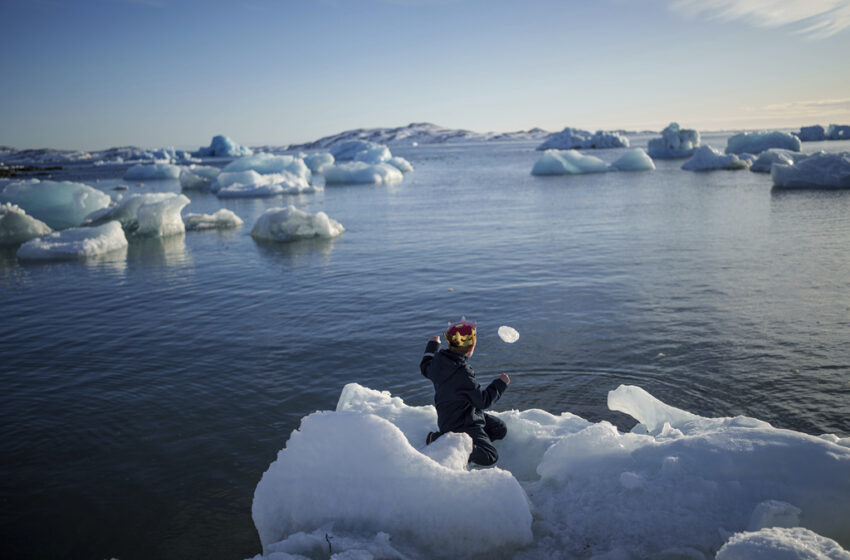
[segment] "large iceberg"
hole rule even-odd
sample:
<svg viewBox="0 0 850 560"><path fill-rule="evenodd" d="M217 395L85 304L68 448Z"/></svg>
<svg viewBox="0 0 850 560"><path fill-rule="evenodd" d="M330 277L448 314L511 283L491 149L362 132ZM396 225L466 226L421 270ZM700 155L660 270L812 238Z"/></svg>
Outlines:
<svg viewBox="0 0 850 560"><path fill-rule="evenodd" d="M771 174L774 186L778 188L806 188L829 189L841 189L850 188L850 152L832 153L818 152L790 165L776 163L771 168Z"/></svg>
<svg viewBox="0 0 850 560"><path fill-rule="evenodd" d="M694 151L693 156L680 167L684 170L699 171L724 169L725 170L737 170L750 168L750 160L742 158L735 154L723 154L711 146L706 145L702 145Z"/></svg>
<svg viewBox="0 0 850 560"><path fill-rule="evenodd" d="M90 258L126 248L128 243L121 225L114 220L100 226L72 228L48 234L26 242L17 250L17 258L24 260L54 260Z"/></svg>
<svg viewBox="0 0 850 560"><path fill-rule="evenodd" d="M24 210L14 204L8 203L0 204L0 246L5 246L18 245L32 239L52 232L51 228L43 222L26 214Z"/></svg>
<svg viewBox="0 0 850 560"><path fill-rule="evenodd" d="M649 140L648 145L648 155L653 158L671 159L676 158L683 158L692 156L695 150L700 144L700 137L699 132L693 129L681 129L677 123L673 122L663 130L661 138L654 138Z"/></svg>
<svg viewBox="0 0 850 560"><path fill-rule="evenodd" d="M789 133L778 131L770 132L747 132L735 134L728 139L725 151L728 154L741 154L745 153L754 154L758 154L770 148L778 148L796 152L801 151L801 142L799 138Z"/></svg>
<svg viewBox="0 0 850 560"><path fill-rule="evenodd" d="M710 558L735 533L795 525L846 547L850 542L850 439L817 437L775 428L751 417L705 418L664 404L637 386L621 386L608 394L608 408L633 416L640 423L625 434L606 422L592 423L568 413L555 415L539 410L495 412L508 425L508 437L495 443L501 459L494 469L468 468L465 462L472 445L466 434L450 434L425 447L426 433L437 428L434 406L408 406L399 398L352 383L344 387L335 411L317 412L305 417L256 487L252 513L267 560L278 554L328 555L328 543L341 558L430 558L434 557L563 558Z"/></svg>
<svg viewBox="0 0 850 560"><path fill-rule="evenodd" d="M168 163L154 163L152 164L136 164L127 169L123 177L126 180L135 180L140 181L178 179L181 173L181 166Z"/></svg>
<svg viewBox="0 0 850 560"><path fill-rule="evenodd" d="M621 171L650 171L656 169L654 162L642 148L634 148L626 153L611 164L611 168Z"/></svg>
<svg viewBox="0 0 850 560"><path fill-rule="evenodd" d="M120 224L127 234L144 237L164 237L185 232L185 227L180 212L190 201L185 195L170 193L146 193L144 194L134 194L124 198L114 205L91 214L87 219L87 224L96 225L115 220Z"/></svg>
<svg viewBox="0 0 850 560"><path fill-rule="evenodd" d="M106 194L85 184L72 182L41 181L36 179L8 183L0 193L0 203L8 202L16 205L25 210L27 214L45 223L53 229L62 229L81 225L90 213L105 207L111 203L111 198Z"/></svg>
<svg viewBox="0 0 850 560"><path fill-rule="evenodd" d="M629 140L625 137L616 132L609 133L600 131L594 133L584 130L565 127L562 131L551 136L535 149L541 150L557 149L561 150L607 148L629 147Z"/></svg>
<svg viewBox="0 0 850 560"><path fill-rule="evenodd" d="M257 220L251 232L251 236L261 240L285 242L317 237L324 238L332 238L341 234L345 231L343 226L338 222L330 218L322 211L312 214L298 209L292 205L281 208L272 208L265 211Z"/></svg>
<svg viewBox="0 0 850 560"><path fill-rule="evenodd" d="M226 229L231 229L239 227L245 222L230 210L222 208L212 214L208 214L188 213L182 217L187 231L191 230L196 231L203 230Z"/></svg>
<svg viewBox="0 0 850 560"><path fill-rule="evenodd" d="M228 137L223 135L218 135L213 137L209 147L202 147L192 155L199 157L238 157L251 155L254 152L249 148L245 147L238 144Z"/></svg>
<svg viewBox="0 0 850 560"><path fill-rule="evenodd" d="M383 163L371 164L360 161L347 161L326 166L323 171L325 178L326 184L391 184L403 181L403 175L399 168L389 163Z"/></svg>
<svg viewBox="0 0 850 560"><path fill-rule="evenodd" d="M608 171L608 165L600 159L594 156L585 155L575 150L566 150L564 151L551 149L545 151L543 155L535 162L531 172L532 175L557 175L574 174L599 173Z"/></svg>

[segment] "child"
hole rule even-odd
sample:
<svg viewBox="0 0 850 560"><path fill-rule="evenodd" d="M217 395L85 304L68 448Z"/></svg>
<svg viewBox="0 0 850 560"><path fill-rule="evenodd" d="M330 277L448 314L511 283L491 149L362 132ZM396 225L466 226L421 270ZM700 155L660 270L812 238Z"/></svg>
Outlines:
<svg viewBox="0 0 850 560"><path fill-rule="evenodd" d="M510 378L503 373L482 390L468 364L468 358L472 356L476 343L476 323L463 319L450 325L445 333L449 348L440 351L440 336L429 338L420 366L422 374L433 382L435 390L435 401L438 417L438 432L430 432L426 441L428 445L446 432L456 432L467 433L473 439L473 449L468 461L484 466L493 465L498 459L498 453L491 441L505 438L507 430L505 423L497 418L482 412L498 400L510 382Z"/></svg>

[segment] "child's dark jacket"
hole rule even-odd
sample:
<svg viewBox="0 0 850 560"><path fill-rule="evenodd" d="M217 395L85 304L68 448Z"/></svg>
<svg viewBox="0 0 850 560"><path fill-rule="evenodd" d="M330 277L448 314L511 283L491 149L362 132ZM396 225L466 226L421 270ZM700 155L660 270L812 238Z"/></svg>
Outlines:
<svg viewBox="0 0 850 560"><path fill-rule="evenodd" d="M437 341L429 341L420 365L422 374L433 382L435 389L435 401L438 417L439 432L464 431L475 425L484 426L485 422L483 411L498 400L507 387L506 383L499 378L495 379L483 390L477 381L473 371L467 362L467 357L445 349L437 351L440 345Z"/></svg>

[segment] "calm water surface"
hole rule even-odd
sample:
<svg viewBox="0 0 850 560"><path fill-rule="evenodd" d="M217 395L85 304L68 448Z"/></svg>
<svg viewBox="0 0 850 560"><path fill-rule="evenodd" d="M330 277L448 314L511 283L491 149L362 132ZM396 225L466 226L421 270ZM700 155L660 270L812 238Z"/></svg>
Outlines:
<svg viewBox="0 0 850 560"><path fill-rule="evenodd" d="M396 186L333 186L314 196L221 201L212 195L192 192L186 212L211 212L223 206L236 212L247 224L230 232L192 232L173 238L132 242L127 252L88 262L18 264L12 250L0 253L0 516L5 551L15 558L246 558L261 551L250 514L254 486L303 416L317 409L332 409L343 385L353 381L397 394L413 405L430 403L431 387L417 372L425 341L462 313L479 321L480 344L472 363L484 381L504 370L514 381L497 408L566 411L629 428L634 421L606 409L606 393L621 383L638 384L667 403L706 416L748 415L803 432L850 435L850 192L772 191L769 176L745 171L681 172L681 161L657 161L656 172L537 178L528 173L539 155L529 143L395 148L415 166L416 171ZM291 204L338 219L348 229L338 240L259 244L249 236L251 225L266 208ZM58 173L112 192L125 167L70 168ZM180 191L176 181L131 184L129 192ZM504 323L522 333L515 345L502 344L495 332ZM804 150L850 150L850 142L804 144ZM722 149L726 136L709 134L703 140ZM623 149L593 154L613 162Z"/></svg>

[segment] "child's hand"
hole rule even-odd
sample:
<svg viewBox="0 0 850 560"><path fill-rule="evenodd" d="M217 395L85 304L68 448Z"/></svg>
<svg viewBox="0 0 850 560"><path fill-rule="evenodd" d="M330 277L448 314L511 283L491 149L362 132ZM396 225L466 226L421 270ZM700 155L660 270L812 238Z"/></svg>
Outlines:
<svg viewBox="0 0 850 560"><path fill-rule="evenodd" d="M434 336L429 339L429 342L435 342L440 343L441 341L440 337L438 336Z"/></svg>
<svg viewBox="0 0 850 560"><path fill-rule="evenodd" d="M509 385L510 383L510 379L508 375L504 373L501 373L499 377L506 385Z"/></svg>

